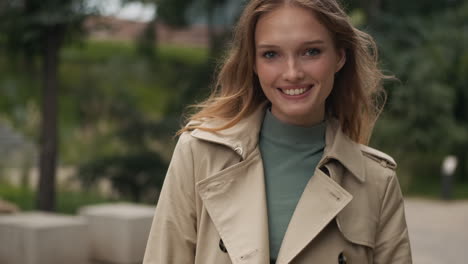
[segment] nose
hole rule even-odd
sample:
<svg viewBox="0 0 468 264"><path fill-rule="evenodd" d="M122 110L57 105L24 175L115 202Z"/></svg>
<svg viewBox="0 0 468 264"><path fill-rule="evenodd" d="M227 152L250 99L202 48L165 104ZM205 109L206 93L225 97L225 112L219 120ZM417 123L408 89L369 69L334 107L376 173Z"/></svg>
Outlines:
<svg viewBox="0 0 468 264"><path fill-rule="evenodd" d="M301 81L304 77L304 72L300 63L297 59L293 58L289 58L287 61L284 73L284 78L286 81L293 82Z"/></svg>

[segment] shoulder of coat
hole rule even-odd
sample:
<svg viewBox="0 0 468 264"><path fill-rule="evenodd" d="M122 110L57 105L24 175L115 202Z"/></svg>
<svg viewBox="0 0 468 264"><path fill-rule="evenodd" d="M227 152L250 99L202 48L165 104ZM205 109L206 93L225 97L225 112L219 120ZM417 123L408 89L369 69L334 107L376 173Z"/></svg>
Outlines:
<svg viewBox="0 0 468 264"><path fill-rule="evenodd" d="M193 141L193 137L191 135L189 131L186 131L184 132L178 136L178 142L184 144L188 142Z"/></svg>
<svg viewBox="0 0 468 264"><path fill-rule="evenodd" d="M369 158L369 159L378 163L383 167L388 168L394 170L397 168L397 164L393 158L389 155L376 149L364 145L360 145L361 149L361 151L365 157Z"/></svg>

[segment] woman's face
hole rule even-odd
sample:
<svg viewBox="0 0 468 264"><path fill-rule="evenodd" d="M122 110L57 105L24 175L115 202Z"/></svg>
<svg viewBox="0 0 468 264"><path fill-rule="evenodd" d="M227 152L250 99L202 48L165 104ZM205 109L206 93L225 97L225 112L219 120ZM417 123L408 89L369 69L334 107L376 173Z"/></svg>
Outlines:
<svg viewBox="0 0 468 264"><path fill-rule="evenodd" d="M317 20L312 12L304 8L286 5L261 16L257 23L255 31L255 71L258 76L263 92L272 104L272 112L275 117L284 122L302 126L309 126L319 123L324 119L325 109L325 101L333 87L335 73L339 71L344 64L345 60L344 50L336 50L330 31Z"/></svg>

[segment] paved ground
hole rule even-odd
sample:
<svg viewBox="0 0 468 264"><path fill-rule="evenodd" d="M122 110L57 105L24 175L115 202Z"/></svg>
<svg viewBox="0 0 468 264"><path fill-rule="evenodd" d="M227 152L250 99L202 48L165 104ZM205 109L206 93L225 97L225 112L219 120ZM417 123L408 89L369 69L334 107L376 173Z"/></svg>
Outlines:
<svg viewBox="0 0 468 264"><path fill-rule="evenodd" d="M448 202L429 200L415 199L405 199L406 214L410 237L414 264L468 264L468 201L456 201Z"/></svg>

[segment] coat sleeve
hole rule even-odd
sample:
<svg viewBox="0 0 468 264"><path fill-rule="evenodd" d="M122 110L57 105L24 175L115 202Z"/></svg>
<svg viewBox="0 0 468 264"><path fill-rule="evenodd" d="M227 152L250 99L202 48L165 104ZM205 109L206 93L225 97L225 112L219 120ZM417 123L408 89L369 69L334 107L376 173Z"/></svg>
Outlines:
<svg viewBox="0 0 468 264"><path fill-rule="evenodd" d="M196 217L195 204L193 155L190 146L190 142L186 141L189 135L183 134L179 139L174 151L158 201L147 244L144 257L143 264L185 264L194 263L196 240Z"/></svg>
<svg viewBox="0 0 468 264"><path fill-rule="evenodd" d="M408 231L406 223L403 198L399 184L394 171L393 175L389 178L384 196L383 197L380 213L380 217L377 235L376 236L376 245L374 253L374 264L412 264L412 259Z"/></svg>

